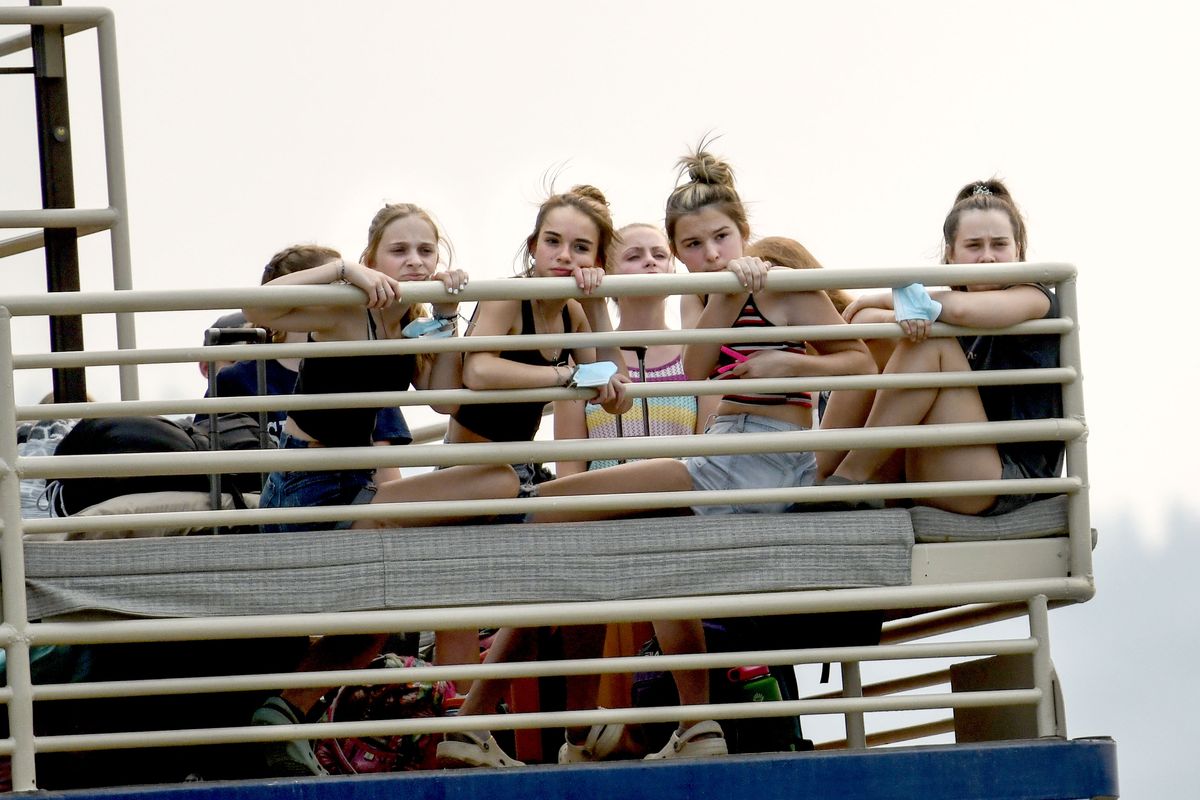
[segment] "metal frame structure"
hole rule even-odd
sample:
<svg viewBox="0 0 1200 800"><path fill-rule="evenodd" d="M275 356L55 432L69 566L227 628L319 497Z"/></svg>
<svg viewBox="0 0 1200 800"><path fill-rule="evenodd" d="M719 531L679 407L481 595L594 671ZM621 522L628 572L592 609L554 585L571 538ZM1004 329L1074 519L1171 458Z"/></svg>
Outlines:
<svg viewBox="0 0 1200 800"><path fill-rule="evenodd" d="M1055 332L1063 337L1062 367L1041 374L879 375L754 381L754 391L975 383L1046 381L1063 385L1065 410L1062 420L866 430L805 431L783 436L691 437L473 445L414 445L403 448L366 448L138 456L16 457L16 423L51 415L81 417L311 407L582 397L580 390L548 389L507 392L411 392L381 395L306 396L15 406L12 371L55 363L92 366L196 360L197 348L42 354L12 353L9 316L47 313L45 297L0 297L0 373L8 379L0 398L0 513L3 518L4 621L0 641L8 650L9 685L0 696L8 704L13 735L0 743L0 754L12 753L15 787L34 788L34 752L266 740L301 736L542 727L552 725L673 720L680 709L618 709L270 728L224 728L63 736L33 736L33 701L362 683L362 674L338 672L34 686L28 668L29 647L40 644L166 641L677 618L690 618L700 602L712 617L869 609L947 609L890 624L883 646L660 657L661 668L837 662L843 665L843 695L774 703L690 707L689 716L723 718L802 714L842 714L850 749L944 732L946 722L868 732L863 715L904 710L1034 705L1039 735L1055 734L1047 616L1049 605L1083 601L1092 595L1091 545L1073 267L1027 264L964 268L951 267L773 272L768 283L776 290L944 281L1043 280L1057 284L1062 318L1023 324L1008 331ZM1069 574L1046 577L1034 563L1025 578L916 582L912 586L628 601L566 603L250 617L94 621L27 621L23 591L23 535L179 524L227 525L279 520L419 516L438 510L429 504L124 515L107 518L20 520L18 478L381 466L422 466L579 458L620 457L1026 440L1066 440L1069 468L1063 478L1024 482L960 482L755 490L735 493L701 492L553 499L558 508L658 507L790 497L797 501L1015 491L1066 492L1070 497ZM857 670L860 662L961 658L1020 653L1033 658L1035 681L1028 689L913 694L911 689L945 681L918 677L887 686L863 686ZM359 293L348 286L220 291L89 293L71 296L68 308L86 313L306 302L358 304ZM222 357L324 356L356 352L468 351L561 344L559 337L525 336L518 342L500 337L223 347ZM371 681L630 672L645 662L608 657L598 660L436 667L401 674L372 670ZM733 276L678 276L608 279L605 294L733 290ZM907 641L1017 613L1030 619L1027 638L936 644ZM569 280L473 281L464 298L572 295ZM896 337L895 325L780 327L780 338ZM727 392L736 388L726 381L630 386L632 394ZM658 331L640 338L681 342L745 336L743 331ZM492 512L535 510L548 498L476 502ZM637 333L574 334L580 342L620 344ZM413 286L414 300L434 300L441 287ZM934 335L953 335L962 331L937 323Z"/></svg>

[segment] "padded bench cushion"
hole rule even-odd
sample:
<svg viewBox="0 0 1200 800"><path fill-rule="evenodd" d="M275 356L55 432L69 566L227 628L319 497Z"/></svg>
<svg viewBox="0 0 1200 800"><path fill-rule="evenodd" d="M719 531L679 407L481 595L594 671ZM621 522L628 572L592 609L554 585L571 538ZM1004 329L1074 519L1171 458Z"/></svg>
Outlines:
<svg viewBox="0 0 1200 800"><path fill-rule="evenodd" d="M622 599L909 584L913 535L909 514L902 509L871 512L679 517L549 525L503 525L179 538L26 543L26 568L30 619L94 611L152 617L199 616L389 609L478 604Z"/></svg>
<svg viewBox="0 0 1200 800"><path fill-rule="evenodd" d="M1000 516L986 517L962 515L927 507L914 507L909 510L917 544L1043 538L1068 535L1067 495L1059 495L1029 504L1017 510Z"/></svg>

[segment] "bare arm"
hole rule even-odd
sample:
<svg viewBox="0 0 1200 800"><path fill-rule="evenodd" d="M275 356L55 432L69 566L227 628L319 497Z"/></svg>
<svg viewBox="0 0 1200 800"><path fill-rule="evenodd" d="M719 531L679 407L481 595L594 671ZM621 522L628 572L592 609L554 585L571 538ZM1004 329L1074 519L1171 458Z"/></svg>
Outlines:
<svg viewBox="0 0 1200 800"><path fill-rule="evenodd" d="M576 400L561 400L554 403L554 436L555 440L568 439L583 439L588 438L585 415L585 402ZM587 462L578 460L556 462L556 473L559 478L583 472L587 470Z"/></svg>
<svg viewBox="0 0 1200 800"><path fill-rule="evenodd" d="M942 312L938 320L949 324L981 328L1000 328L1031 320L1043 318L1050 309L1050 300L1040 288L1029 284L1019 284L1000 289L967 292L946 290L931 292L931 296L942 304Z"/></svg>
<svg viewBox="0 0 1200 800"><path fill-rule="evenodd" d="M565 367L544 366L524 364L501 357L498 352L473 352L465 355L462 376L463 384L471 389L478 390L555 387L566 385L570 377L570 370ZM520 300L480 301L471 336L498 336L519 333L521 306Z"/></svg>
<svg viewBox="0 0 1200 800"><path fill-rule="evenodd" d="M253 324L277 330L318 333L322 339L350 340L360 338L361 322L361 309L347 306L311 306L307 307L282 308L248 307L242 311ZM338 259L315 268L281 276L269 282L267 286L329 285L343 280L363 290L366 308L386 308L399 301L401 296L400 283L382 273L359 264Z"/></svg>

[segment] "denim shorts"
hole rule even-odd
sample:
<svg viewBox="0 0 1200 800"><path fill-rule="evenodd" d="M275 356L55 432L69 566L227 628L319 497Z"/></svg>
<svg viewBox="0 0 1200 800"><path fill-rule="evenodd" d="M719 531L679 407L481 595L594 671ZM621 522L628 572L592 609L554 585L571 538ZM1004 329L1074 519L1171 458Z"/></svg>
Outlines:
<svg viewBox="0 0 1200 800"><path fill-rule="evenodd" d="M270 473L264 485L259 504L259 508L296 508L369 503L373 499L376 488L372 481L373 470L334 470L330 471L291 471ZM332 522L288 523L262 525L261 529L264 533L309 531L313 530L348 529L353 523L352 519ZM311 446L308 441L283 433L279 443L279 449L306 449Z"/></svg>
<svg viewBox="0 0 1200 800"><path fill-rule="evenodd" d="M1025 506L1039 499L1042 499L1048 495L1023 494L1015 495L998 495L992 505L978 515L981 516L997 516L1009 513ZM1004 453L1000 453L1002 468L1001 480L1022 479L1031 477L1023 466Z"/></svg>
<svg viewBox="0 0 1200 800"><path fill-rule="evenodd" d="M816 472L816 460L812 451L743 454L693 457L685 460L695 490L765 489L806 486L813 484ZM786 432L806 429L768 417L751 414L718 415L707 427L705 435ZM792 504L787 500L776 503L731 505L709 505L693 507L693 512L698 515L709 515L739 513L782 513Z"/></svg>

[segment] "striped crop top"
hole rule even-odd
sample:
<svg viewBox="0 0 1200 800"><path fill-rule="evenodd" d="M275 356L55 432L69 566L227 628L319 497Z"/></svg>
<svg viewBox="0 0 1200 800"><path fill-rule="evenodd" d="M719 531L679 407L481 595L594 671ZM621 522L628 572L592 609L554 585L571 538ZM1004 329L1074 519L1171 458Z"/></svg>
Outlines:
<svg viewBox="0 0 1200 800"><path fill-rule="evenodd" d="M742 404L763 406L792 405L808 408L812 407L811 395L805 391L785 394L748 394L724 395L723 400ZM806 346L804 342L792 342L747 342L727 345L726 349L734 351L744 358L754 353L766 350L771 350L802 354L806 354ZM772 328L776 326L764 317L756 304L753 295L750 295L731 328ZM721 368L735 363L740 360L722 350L719 355L718 361L709 377L713 379L719 376Z"/></svg>
<svg viewBox="0 0 1200 800"><path fill-rule="evenodd" d="M649 413L649 430L647 431L641 400L635 400L631 409L621 416L621 432L625 436L669 436L693 434L696 430L697 414L697 401L694 396L646 397L646 407ZM585 410L585 416L588 438L618 438L617 417L608 413L599 404L587 403ZM687 381L680 355L670 361L661 365L647 367L644 382ZM617 465L617 461L609 459L589 462L588 470ZM644 379L636 366L629 369L632 382L640 382Z"/></svg>

